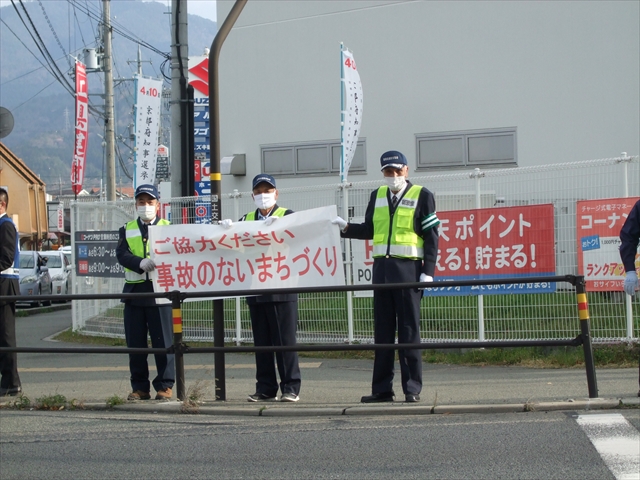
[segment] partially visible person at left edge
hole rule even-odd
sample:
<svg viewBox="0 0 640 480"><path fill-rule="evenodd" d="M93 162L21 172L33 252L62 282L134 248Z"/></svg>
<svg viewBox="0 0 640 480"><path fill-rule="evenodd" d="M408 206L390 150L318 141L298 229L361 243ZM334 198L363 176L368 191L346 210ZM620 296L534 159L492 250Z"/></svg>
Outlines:
<svg viewBox="0 0 640 480"><path fill-rule="evenodd" d="M0 188L0 296L15 296L20 294L19 287L19 239L15 225L6 213L9 202L9 196L7 190ZM17 353L1 353L0 358L0 396L16 396L22 391L21 384L17 368ZM0 347L16 347L15 322L15 302L3 300L0 304Z"/></svg>
<svg viewBox="0 0 640 480"><path fill-rule="evenodd" d="M638 246L640 242L640 200L638 200L633 207L621 229L620 234L621 245L620 246L620 255L625 271L624 291L630 296L634 295L638 286L638 278L636 270L635 262ZM640 397L640 388L637 395ZM640 371L639 373L639 386L640 384Z"/></svg>
<svg viewBox="0 0 640 480"><path fill-rule="evenodd" d="M119 231L119 238L116 254L118 261L125 269L125 282L123 293L144 293L153 292L153 284L148 274L156 268L154 262L149 258L148 241L148 227L154 225L170 225L168 221L158 217L159 195L155 186L148 184L137 186L135 193L135 202L138 218L127 223ZM158 305L154 298L129 298L124 301L124 322L126 343L129 348L147 348L147 334L149 334L153 348L169 348L172 344L172 313L170 304ZM129 361L132 391L127 400L147 400L151 398L147 354L129 354ZM173 354L154 354L157 374L152 383L156 393L155 400L171 399L173 386L175 382L175 358Z"/></svg>

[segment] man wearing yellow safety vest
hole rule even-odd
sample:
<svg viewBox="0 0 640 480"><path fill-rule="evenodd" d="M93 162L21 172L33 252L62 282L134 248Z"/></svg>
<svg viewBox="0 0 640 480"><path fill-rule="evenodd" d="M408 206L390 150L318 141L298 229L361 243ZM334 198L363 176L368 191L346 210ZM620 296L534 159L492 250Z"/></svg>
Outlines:
<svg viewBox="0 0 640 480"><path fill-rule="evenodd" d="M117 260L125 269L125 282L123 293L144 293L153 292L153 284L148 274L155 269L155 264L149 257L148 242L148 227L156 225L169 225L168 221L158 217L159 203L159 195L155 186L148 184L137 186L135 194L135 201L138 218L125 224L119 231L119 240L116 252ZM126 345L131 348L147 348L147 335L149 335L153 348L169 348L172 344L172 320L171 305L158 305L153 298L124 299L124 319ZM151 398L150 392L149 371L146 354L129 354L129 362L132 390L127 400L147 400ZM175 381L175 365L174 355L154 354L157 374L152 383L157 393L154 399L159 400L171 399L173 386Z"/></svg>
<svg viewBox="0 0 640 480"><path fill-rule="evenodd" d="M339 226L343 238L373 239L373 279L373 284L396 283L432 282L437 258L439 220L436 215L434 195L424 187L413 185L407 180L408 168L406 157L399 151L388 151L381 156L381 164L385 185L372 192L363 224L352 224L339 217L331 222ZM398 343L420 343L420 301L423 291L418 288L374 291L374 340L376 344L391 344L395 342L397 327ZM395 352L391 350L377 350L375 354L372 385L372 394L361 398L362 403L390 402L394 400L393 382ZM419 402L422 386L422 365L421 350L409 349L399 349L399 356L402 386L406 402Z"/></svg>
<svg viewBox="0 0 640 480"><path fill-rule="evenodd" d="M246 297L249 309L255 346L282 346L295 345L298 319L298 294L272 294ZM248 401L255 402L276 401L279 386L281 393L280 402L298 402L301 384L301 377L297 352L279 352L274 354L281 383L278 385L273 352L256 352L256 392L248 397ZM278 192L274 177L267 174L260 174L253 178L252 196L257 209L244 215L239 221L263 221L266 228L279 218L294 212L277 205ZM233 225L232 220L226 219L221 222L222 227L229 228Z"/></svg>

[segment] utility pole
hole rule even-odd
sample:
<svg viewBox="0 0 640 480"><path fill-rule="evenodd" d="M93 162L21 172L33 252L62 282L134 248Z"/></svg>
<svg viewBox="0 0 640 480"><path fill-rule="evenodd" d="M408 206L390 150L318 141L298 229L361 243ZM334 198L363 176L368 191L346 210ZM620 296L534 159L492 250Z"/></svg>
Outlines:
<svg viewBox="0 0 640 480"><path fill-rule="evenodd" d="M106 157L107 201L116 201L115 165L115 127L114 108L113 85L112 62L111 44L112 40L111 36L110 15L110 0L103 0L103 33L104 51L103 64L104 68L105 96L105 129Z"/></svg>
<svg viewBox="0 0 640 480"><path fill-rule="evenodd" d="M170 103L171 123L170 165L171 171L171 194L173 198L183 196L183 182L188 179L183 179L183 162L188 161L183 156L183 140L182 129L189 128L185 123L182 107L182 103L186 101L186 96L183 96L185 85L180 84L185 82L188 75L188 37L187 14L187 0L172 0L171 9L171 36L172 40L171 51L171 99Z"/></svg>

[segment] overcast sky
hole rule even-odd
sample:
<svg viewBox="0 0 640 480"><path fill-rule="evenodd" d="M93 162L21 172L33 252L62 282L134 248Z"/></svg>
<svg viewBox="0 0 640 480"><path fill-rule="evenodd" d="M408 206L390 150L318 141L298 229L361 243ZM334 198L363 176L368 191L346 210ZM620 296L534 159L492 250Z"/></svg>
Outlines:
<svg viewBox="0 0 640 480"><path fill-rule="evenodd" d="M215 0L187 0L187 8L188 14L192 14L204 17L213 21L216 21L216 4ZM167 5L171 5L171 0L154 0L159 1Z"/></svg>
<svg viewBox="0 0 640 480"><path fill-rule="evenodd" d="M204 17L213 21L216 21L216 0L187 0L187 9L188 13ZM10 0L0 0L0 8L11 4ZM159 1L167 5L171 5L171 0L146 0L149 1ZM67 0L47 0L47 2L56 1L66 3ZM112 2L127 1L131 1L129 0L111 0ZM26 0L30 2L34 0Z"/></svg>

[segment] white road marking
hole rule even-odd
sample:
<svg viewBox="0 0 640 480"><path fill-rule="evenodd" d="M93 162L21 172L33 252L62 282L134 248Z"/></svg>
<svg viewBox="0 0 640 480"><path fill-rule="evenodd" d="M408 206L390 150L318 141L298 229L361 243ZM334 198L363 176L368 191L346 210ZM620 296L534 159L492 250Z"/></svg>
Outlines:
<svg viewBox="0 0 640 480"><path fill-rule="evenodd" d="M620 414L606 413L608 414L596 414L578 415L577 421L587 435L605 463L617 480L640 480L640 433Z"/></svg>

